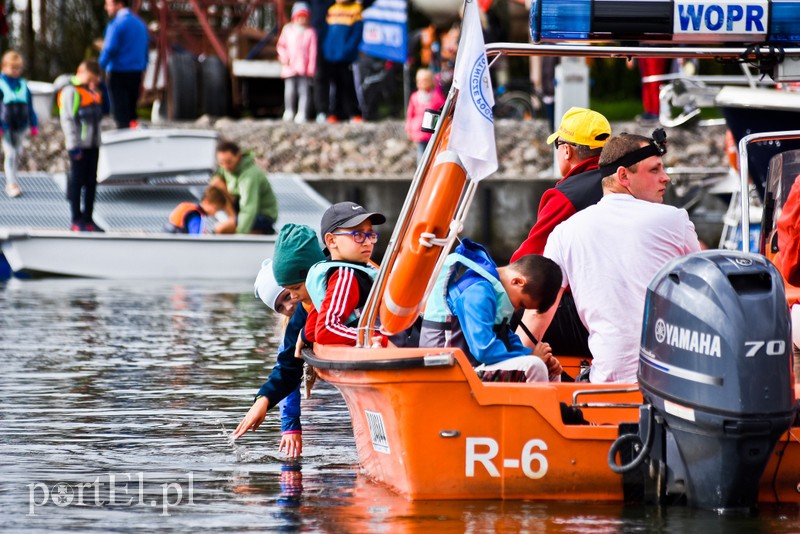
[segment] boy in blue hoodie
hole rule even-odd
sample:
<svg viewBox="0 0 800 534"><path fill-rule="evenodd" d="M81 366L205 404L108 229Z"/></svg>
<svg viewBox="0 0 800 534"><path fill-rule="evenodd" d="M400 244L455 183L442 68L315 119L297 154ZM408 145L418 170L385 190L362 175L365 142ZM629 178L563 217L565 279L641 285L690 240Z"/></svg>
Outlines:
<svg viewBox="0 0 800 534"><path fill-rule="evenodd" d="M353 69L353 65L357 60L364 27L362 14L364 7L362 3L351 0L337 0L328 10L326 19L327 27L323 41L322 50L325 64L323 66L335 88L328 112L328 123L351 119L359 123L362 119L357 97Z"/></svg>
<svg viewBox="0 0 800 534"><path fill-rule="evenodd" d="M112 112L117 128L121 129L138 126L136 106L139 97L143 74L147 66L149 50L149 38L146 24L130 8L130 0L105 0L104 7L110 19L105 31L103 46L98 61L100 65L106 72Z"/></svg>
<svg viewBox="0 0 800 534"><path fill-rule="evenodd" d="M560 364L552 355L549 345L539 342L534 350L525 347L514 332L515 326L511 324L514 311L518 309L533 309L543 313L552 306L560 288L562 272L556 263L539 255L526 255L506 267L498 267L483 246L466 239L448 256L427 302L420 337L420 347L457 347L464 351L483 380L542 382L549 379L559 381L561 372Z"/></svg>

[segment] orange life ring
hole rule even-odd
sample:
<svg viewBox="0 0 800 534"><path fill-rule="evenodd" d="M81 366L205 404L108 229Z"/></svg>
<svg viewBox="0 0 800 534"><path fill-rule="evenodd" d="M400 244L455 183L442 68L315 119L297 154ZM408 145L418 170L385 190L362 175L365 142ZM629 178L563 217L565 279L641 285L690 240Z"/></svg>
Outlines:
<svg viewBox="0 0 800 534"><path fill-rule="evenodd" d="M412 217L387 281L380 309L381 330L391 335L409 328L417 318L425 291L442 249L438 245L427 246L425 236L433 234L438 239L446 238L468 175L457 154L453 151L445 150L437 156L429 175L422 185Z"/></svg>

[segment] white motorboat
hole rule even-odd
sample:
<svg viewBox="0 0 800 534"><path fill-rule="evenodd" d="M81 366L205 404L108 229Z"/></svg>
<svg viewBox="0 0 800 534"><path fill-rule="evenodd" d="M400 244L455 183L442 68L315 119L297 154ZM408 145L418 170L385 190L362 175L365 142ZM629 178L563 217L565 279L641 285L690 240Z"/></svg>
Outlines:
<svg viewBox="0 0 800 534"><path fill-rule="evenodd" d="M162 229L172 209L182 201L198 201L206 184L202 181L188 184L162 179L159 185L141 185L125 186L102 184L98 188L94 219L107 233L68 232L69 213L63 190L65 177L26 173L19 176L25 194L13 200L0 194L0 246L12 272L18 275L87 277L117 279L253 279L259 270L262 260L272 256L276 236L252 235L188 235L163 233ZM275 227L291 222L316 226L329 203L296 175L274 174L268 177L279 203L279 217Z"/></svg>
<svg viewBox="0 0 800 534"><path fill-rule="evenodd" d="M66 276L117 279L231 279L254 278L260 267L262 260L272 256L276 236L230 235L138 234L115 232L99 233L56 231L11 231L2 240L2 250L13 272L40 276Z"/></svg>

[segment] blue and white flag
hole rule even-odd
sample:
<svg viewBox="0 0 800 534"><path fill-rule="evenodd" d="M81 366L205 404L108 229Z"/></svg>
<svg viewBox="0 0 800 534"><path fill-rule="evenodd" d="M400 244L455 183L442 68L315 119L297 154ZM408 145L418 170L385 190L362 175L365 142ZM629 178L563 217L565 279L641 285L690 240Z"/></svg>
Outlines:
<svg viewBox="0 0 800 534"><path fill-rule="evenodd" d="M480 181L498 169L492 108L494 104L493 91L485 51L485 46L479 17L477 0L466 0L464 14L454 72L454 84L459 93L455 108L449 143L449 148L458 153L471 180Z"/></svg>
<svg viewBox="0 0 800 534"><path fill-rule="evenodd" d="M361 51L371 56L404 64L408 56L407 6L405 0L377 0L372 6L363 12L364 25L362 42L360 46Z"/></svg>

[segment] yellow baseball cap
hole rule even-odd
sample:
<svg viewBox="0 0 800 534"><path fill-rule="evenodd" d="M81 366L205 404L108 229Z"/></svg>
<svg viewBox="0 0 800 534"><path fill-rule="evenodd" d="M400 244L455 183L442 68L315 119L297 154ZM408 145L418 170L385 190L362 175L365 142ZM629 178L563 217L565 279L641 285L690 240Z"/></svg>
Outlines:
<svg viewBox="0 0 800 534"><path fill-rule="evenodd" d="M611 135L611 128L607 119L601 114L586 108L572 107L564 114L558 130L547 138L547 144L551 144L558 138L573 144L587 146L592 149L603 147L606 141Z"/></svg>

